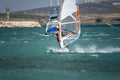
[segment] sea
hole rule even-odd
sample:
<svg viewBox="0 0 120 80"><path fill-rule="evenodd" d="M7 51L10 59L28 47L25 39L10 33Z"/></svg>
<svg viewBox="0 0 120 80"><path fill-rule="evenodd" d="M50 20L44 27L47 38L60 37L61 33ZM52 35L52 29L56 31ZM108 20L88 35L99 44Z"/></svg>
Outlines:
<svg viewBox="0 0 120 80"><path fill-rule="evenodd" d="M105 24L82 24L81 27L81 34L80 38L73 43L68 46L70 50L66 49L60 49L57 40L56 35L45 35L45 25L44 25L40 28L0 28L0 80L120 80L120 24L111 24L112 26Z"/></svg>

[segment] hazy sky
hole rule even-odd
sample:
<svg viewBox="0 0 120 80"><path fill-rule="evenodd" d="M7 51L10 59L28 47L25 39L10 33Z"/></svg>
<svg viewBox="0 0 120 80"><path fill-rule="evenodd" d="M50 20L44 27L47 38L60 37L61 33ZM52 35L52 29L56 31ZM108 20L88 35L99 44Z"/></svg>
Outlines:
<svg viewBox="0 0 120 80"><path fill-rule="evenodd" d="M0 13L3 12L5 12L5 9L7 6L10 7L12 12L15 11L23 10L30 9L38 8L42 7L46 7L50 5L50 0L0 0ZM53 5L57 5L57 1L59 0L53 0ZM86 0L77 0L82 3Z"/></svg>

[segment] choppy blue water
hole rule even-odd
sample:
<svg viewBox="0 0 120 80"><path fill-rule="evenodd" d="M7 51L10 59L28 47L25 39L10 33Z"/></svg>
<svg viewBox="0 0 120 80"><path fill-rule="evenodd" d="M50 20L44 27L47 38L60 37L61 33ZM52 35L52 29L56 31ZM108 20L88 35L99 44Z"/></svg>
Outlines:
<svg viewBox="0 0 120 80"><path fill-rule="evenodd" d="M45 27L44 25L42 28L0 28L0 80L120 80L120 24L113 24L114 28L113 26L112 28L107 25L103 24L98 24L100 25L82 25L82 35L77 41L70 45L71 52L68 52L68 50L63 50L59 49L58 42L57 44L56 36L48 36L44 35Z"/></svg>

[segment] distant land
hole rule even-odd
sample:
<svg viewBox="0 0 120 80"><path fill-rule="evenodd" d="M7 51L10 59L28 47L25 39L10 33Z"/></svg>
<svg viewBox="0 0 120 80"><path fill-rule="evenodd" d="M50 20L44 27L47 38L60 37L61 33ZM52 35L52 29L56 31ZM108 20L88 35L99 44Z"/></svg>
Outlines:
<svg viewBox="0 0 120 80"><path fill-rule="evenodd" d="M120 13L120 0L119 1L117 0L106 0L108 1L104 1L98 2L88 3L80 4L80 8L81 14L94 14L109 13ZM35 15L43 15L43 13L46 13L44 15L49 14L49 13L51 9L51 7L47 7L43 8L39 8L27 10L12 12L14 14L20 14ZM55 6L53 7L57 7L59 6Z"/></svg>
<svg viewBox="0 0 120 80"><path fill-rule="evenodd" d="M116 23L120 23L120 0L108 0L99 2L88 3L80 4L81 19L81 23L85 24L89 24L93 23L91 24L102 23L109 23L113 24ZM10 13L10 20L17 21L15 20L24 21L30 21L32 20L37 21L41 24L45 24L47 21L50 11L53 7L58 7L59 9L59 6L54 6L52 7L37 8L35 9L25 10L13 12ZM5 20L6 15L3 13L1 13L0 16L0 20Z"/></svg>

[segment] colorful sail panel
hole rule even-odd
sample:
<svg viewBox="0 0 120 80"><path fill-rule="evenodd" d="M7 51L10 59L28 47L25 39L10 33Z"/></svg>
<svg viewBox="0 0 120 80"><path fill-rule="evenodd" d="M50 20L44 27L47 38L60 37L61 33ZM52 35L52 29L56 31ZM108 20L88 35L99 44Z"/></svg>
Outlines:
<svg viewBox="0 0 120 80"><path fill-rule="evenodd" d="M76 0L64 0L62 5L61 10L59 24L58 29L59 27L58 32L58 40L60 44L60 47L63 48L67 46L72 43L79 38L81 32L80 25L80 13L78 8L76 4Z"/></svg>
<svg viewBox="0 0 120 80"><path fill-rule="evenodd" d="M51 34L57 33L57 29L58 19L58 9L57 8L53 8L50 13L49 20L48 18L48 23L46 25L46 34L50 35Z"/></svg>

